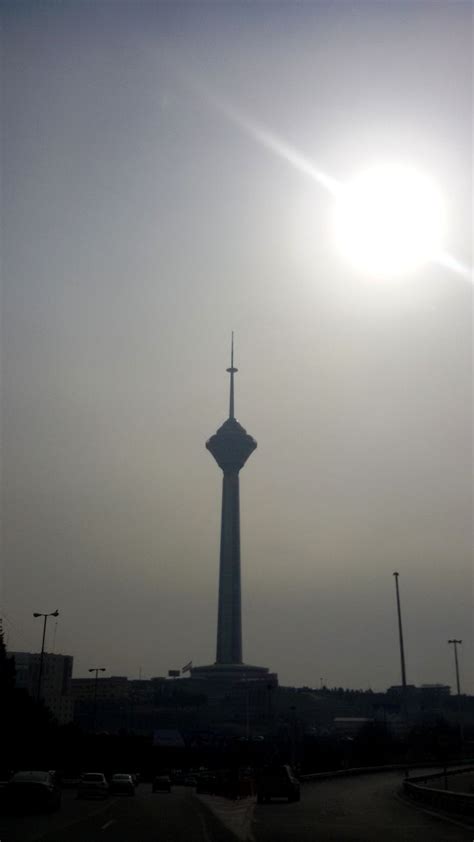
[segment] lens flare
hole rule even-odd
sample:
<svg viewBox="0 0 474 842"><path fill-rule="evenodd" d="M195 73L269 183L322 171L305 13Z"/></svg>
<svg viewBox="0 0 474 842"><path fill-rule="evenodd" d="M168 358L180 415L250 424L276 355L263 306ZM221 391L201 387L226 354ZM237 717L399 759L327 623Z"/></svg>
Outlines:
<svg viewBox="0 0 474 842"><path fill-rule="evenodd" d="M433 181L415 169L398 163L375 165L346 184L318 166L284 138L244 111L201 79L199 75L171 62L175 72L198 97L218 112L241 132L298 172L316 183L331 195L334 237L337 251L345 256L355 268L367 274L388 277L410 273L426 263L438 265L461 277L473 281L472 266L465 264L445 249L446 233L446 215L441 193Z"/></svg>

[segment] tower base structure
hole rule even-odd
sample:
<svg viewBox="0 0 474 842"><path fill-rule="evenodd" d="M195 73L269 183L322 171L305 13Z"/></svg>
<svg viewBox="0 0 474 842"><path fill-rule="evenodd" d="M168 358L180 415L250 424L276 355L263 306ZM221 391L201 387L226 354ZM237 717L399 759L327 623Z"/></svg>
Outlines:
<svg viewBox="0 0 474 842"><path fill-rule="evenodd" d="M214 664L193 667L190 671L190 677L193 682L200 683L208 696L212 698L221 698L227 695L232 689L241 686L249 686L265 685L268 690L278 687L278 677L276 673L271 673L267 667L244 664L223 664L218 663Z"/></svg>

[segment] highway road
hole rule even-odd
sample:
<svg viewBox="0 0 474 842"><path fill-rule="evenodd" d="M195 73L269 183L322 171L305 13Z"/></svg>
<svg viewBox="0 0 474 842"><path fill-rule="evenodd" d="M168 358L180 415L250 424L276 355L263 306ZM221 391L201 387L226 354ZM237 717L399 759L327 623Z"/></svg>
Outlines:
<svg viewBox="0 0 474 842"><path fill-rule="evenodd" d="M127 796L111 797L103 801L76 799L75 791L64 790L61 810L50 815L12 816L0 815L0 842L235 842L234 837L214 819L193 794L193 790L183 787L176 787L172 793L151 793L151 784L140 784L134 797Z"/></svg>
<svg viewBox="0 0 474 842"><path fill-rule="evenodd" d="M301 801L297 803L276 802L257 806L254 814L253 833L256 842L474 842L474 832L442 821L399 798L398 793L403 777L401 771L345 778L337 778L303 784L301 788Z"/></svg>
<svg viewBox="0 0 474 842"><path fill-rule="evenodd" d="M398 793L402 780L400 771L305 783L301 789L301 801L297 803L275 802L255 807L252 828L253 842L474 842L474 831L443 821L400 798ZM190 788L176 786L172 793L151 793L151 784L140 784L134 797L112 797L102 802L76 799L74 791L64 790L61 810L51 815L25 816L0 816L0 842L235 842L234 837L206 810ZM222 799L205 797L224 810L247 809L248 802L233 802Z"/></svg>

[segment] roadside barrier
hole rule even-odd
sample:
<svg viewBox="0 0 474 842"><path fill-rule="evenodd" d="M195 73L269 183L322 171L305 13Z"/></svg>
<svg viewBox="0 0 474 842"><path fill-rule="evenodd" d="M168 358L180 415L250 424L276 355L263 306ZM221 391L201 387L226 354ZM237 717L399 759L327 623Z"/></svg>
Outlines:
<svg viewBox="0 0 474 842"><path fill-rule="evenodd" d="M381 773L393 771L403 771L407 772L422 768L434 768L439 769L442 764L438 763L428 762L424 763L418 762L419 763L396 764L381 766L354 767L352 768L305 774L299 776L301 782L305 782L329 779L329 778L348 777L366 774ZM449 774L471 771L471 767L462 765L463 761L454 763L456 770L449 770ZM432 777L443 776L445 773L435 773ZM428 776L423 776L422 781ZM418 779L412 778L413 782ZM459 765L463 767L458 769Z"/></svg>
<svg viewBox="0 0 474 842"><path fill-rule="evenodd" d="M349 777L358 775L389 772L392 771L404 771L408 772L411 769L420 768L420 764L413 765L411 764L391 764L393 765L377 766L357 767L314 773L310 773L300 776L301 782L310 781L323 780L331 778L344 777ZM431 764L423 764L423 768L428 768ZM434 766L439 769L439 763Z"/></svg>
<svg viewBox="0 0 474 842"><path fill-rule="evenodd" d="M446 781L451 775L474 771L474 767L463 768L431 775L408 779L403 782L403 788L406 795L428 806L459 815L474 815L474 794L450 791L449 788L438 789L432 786L426 786L427 782L439 779Z"/></svg>

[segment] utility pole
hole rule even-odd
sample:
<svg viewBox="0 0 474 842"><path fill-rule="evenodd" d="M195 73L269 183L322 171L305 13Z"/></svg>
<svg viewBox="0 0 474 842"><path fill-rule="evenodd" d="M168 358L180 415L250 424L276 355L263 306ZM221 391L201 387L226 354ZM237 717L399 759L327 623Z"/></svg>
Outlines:
<svg viewBox="0 0 474 842"><path fill-rule="evenodd" d="M458 639L449 639L447 644L452 644L454 647L455 665L456 677L457 691L457 695L460 696L461 694L460 683L459 670L458 655L457 648L458 644L462 644L462 640Z"/></svg>
<svg viewBox="0 0 474 842"><path fill-rule="evenodd" d="M250 714L249 691L249 686L248 682L249 681L245 682L246 690L246 739L248 743L250 739Z"/></svg>

